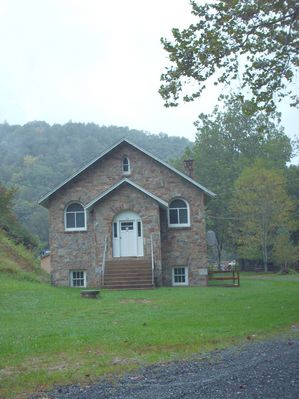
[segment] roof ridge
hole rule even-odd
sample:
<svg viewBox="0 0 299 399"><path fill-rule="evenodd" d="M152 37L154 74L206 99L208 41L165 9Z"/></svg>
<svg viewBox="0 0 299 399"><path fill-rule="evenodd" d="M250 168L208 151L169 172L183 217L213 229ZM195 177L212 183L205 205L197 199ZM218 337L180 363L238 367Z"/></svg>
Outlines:
<svg viewBox="0 0 299 399"><path fill-rule="evenodd" d="M215 194L190 177L170 165L166 162L162 160L155 155L132 142L126 138L122 138L114 144L103 151L96 157L91 160L82 167L78 169L71 175L67 178L60 184L55 187L51 190L50 190L41 197L38 202L40 205L44 205L51 195L53 194L65 185L96 162L121 144L125 142L130 145L142 152L163 165L191 183L202 190L207 194L213 197L215 196Z"/></svg>

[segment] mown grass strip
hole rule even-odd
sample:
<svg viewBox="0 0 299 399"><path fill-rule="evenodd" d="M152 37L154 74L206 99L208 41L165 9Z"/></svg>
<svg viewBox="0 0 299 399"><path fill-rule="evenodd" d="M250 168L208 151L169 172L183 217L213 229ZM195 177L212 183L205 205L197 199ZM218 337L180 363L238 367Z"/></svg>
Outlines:
<svg viewBox="0 0 299 399"><path fill-rule="evenodd" d="M53 385L92 380L107 373L124 371L146 363L172 360L239 342L253 335L259 337L285 328L299 322L299 281L282 281L273 277L258 279L247 278L242 281L240 288L209 287L205 288L163 288L150 291L103 291L99 300L81 298L79 290L67 288L57 288L41 283L24 281L13 278L9 275L2 275L0 283L0 326L1 380L0 396L11 398L39 389L46 389Z"/></svg>

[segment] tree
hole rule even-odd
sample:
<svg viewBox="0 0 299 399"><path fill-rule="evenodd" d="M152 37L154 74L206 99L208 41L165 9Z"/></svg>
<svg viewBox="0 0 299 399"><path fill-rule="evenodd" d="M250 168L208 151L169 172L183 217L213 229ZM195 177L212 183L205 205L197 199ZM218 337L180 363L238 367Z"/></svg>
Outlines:
<svg viewBox="0 0 299 399"><path fill-rule="evenodd" d="M299 165L290 165L286 168L285 173L287 184L287 191L290 198L294 201L295 207L294 220L298 221L297 222L297 227L292 231L291 236L291 240L295 242L295 243L299 245Z"/></svg>
<svg viewBox="0 0 299 399"><path fill-rule="evenodd" d="M207 227L215 232L217 240L217 252L218 262L220 266L223 249L229 249L235 245L228 233L231 222L231 211L229 205L234 189L234 184L244 168L252 165L256 158L263 158L269 167L284 168L290 158L292 150L290 140L285 134L276 119L262 113L246 115L242 112L242 104L236 95L226 98L223 110L216 107L211 115L201 114L196 124L198 130L194 147L183 157L193 158L195 177L204 185L216 193L217 197L207 202Z"/></svg>
<svg viewBox="0 0 299 399"><path fill-rule="evenodd" d="M36 239L20 224L13 210L13 201L17 190L13 188L8 189L0 184L0 229L5 230L10 237L14 239L17 243L21 242L29 248L37 247L38 243Z"/></svg>
<svg viewBox="0 0 299 399"><path fill-rule="evenodd" d="M289 232L284 229L280 229L274 241L272 258L274 262L281 268L281 272L285 273L289 273L289 266L290 266L299 260L299 247L294 245L291 240Z"/></svg>
<svg viewBox="0 0 299 399"><path fill-rule="evenodd" d="M297 0L216 0L203 5L198 5L196 1L191 1L192 13L197 18L197 22L182 30L176 28L172 30L174 43L164 38L160 40L169 56L171 64L161 76L162 84L159 91L167 106L176 106L182 93L184 101L192 101L201 95L209 78L214 79L214 84L223 83L229 84L232 80L239 80L249 102L244 103L244 110L251 113L261 109L271 113L275 108L275 97L279 101L286 95L290 96L291 105L298 105L298 98L296 94L295 70L299 65L298 48L298 29L299 7ZM188 88L188 82L192 88L190 93L183 91Z"/></svg>
<svg viewBox="0 0 299 399"><path fill-rule="evenodd" d="M13 189L7 189L0 184L0 228L8 229L7 228L8 224L11 222L12 216L13 210L12 212L13 206L13 198L17 190Z"/></svg>
<svg viewBox="0 0 299 399"><path fill-rule="evenodd" d="M286 183L285 179L280 171L265 168L262 162L256 162L255 166L245 169L235 183L235 190L231 204L231 211L238 222L237 227L235 224L235 234L240 256L246 259L263 259L265 273L268 271L268 263L276 235L282 229L290 230L295 227L292 218L294 209L293 203L289 198L285 189Z"/></svg>

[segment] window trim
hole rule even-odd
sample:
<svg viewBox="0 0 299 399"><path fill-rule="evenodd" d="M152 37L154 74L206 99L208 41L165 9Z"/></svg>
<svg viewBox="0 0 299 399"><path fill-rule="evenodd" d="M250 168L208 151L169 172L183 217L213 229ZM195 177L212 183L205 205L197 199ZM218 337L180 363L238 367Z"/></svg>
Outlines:
<svg viewBox="0 0 299 399"><path fill-rule="evenodd" d="M188 268L187 266L175 266L173 267L172 268L172 285L175 286L187 286L189 285L189 281ZM185 278L185 282L175 282L175 269L180 269L184 269Z"/></svg>
<svg viewBox="0 0 299 399"><path fill-rule="evenodd" d="M82 203L78 201L73 201L69 203L68 203L65 208L64 211L64 225L65 231L86 231L87 229L87 215L86 210ZM82 227L67 227L67 210L70 205L72 205L73 204L78 204L82 206L84 214L84 226Z"/></svg>
<svg viewBox="0 0 299 399"><path fill-rule="evenodd" d="M124 156L122 160L122 171L123 175L130 175L131 173L131 167L130 160L128 156ZM124 164L125 160L127 160L127 164L126 165L128 166L128 170L126 172L124 169Z"/></svg>
<svg viewBox="0 0 299 399"><path fill-rule="evenodd" d="M170 201L168 209L168 227L173 228L178 228L189 227L191 226L190 219L190 208L188 203L184 198L178 197L180 198L175 198ZM186 209L184 208L171 208L171 204L176 200L182 200L186 204L187 210L187 223L171 223L170 220L170 210L173 209Z"/></svg>
<svg viewBox="0 0 299 399"><path fill-rule="evenodd" d="M75 288L86 288L86 272L85 270L81 270L75 269L73 270L69 270L69 277L70 287ZM83 281L84 279L83 285L74 285L73 282L74 282L73 273L77 273L75 272L82 272L83 274ZM82 280L82 278L78 279L75 280Z"/></svg>

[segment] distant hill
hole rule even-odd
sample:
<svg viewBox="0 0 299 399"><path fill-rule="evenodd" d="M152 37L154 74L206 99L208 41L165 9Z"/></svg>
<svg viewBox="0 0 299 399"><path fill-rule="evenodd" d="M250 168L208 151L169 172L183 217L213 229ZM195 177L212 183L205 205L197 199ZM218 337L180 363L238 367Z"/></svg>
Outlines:
<svg viewBox="0 0 299 399"><path fill-rule="evenodd" d="M181 157L187 146L192 146L191 142L185 138L171 137L162 133L156 135L141 131L130 129L126 127L106 126L99 126L93 123L84 124L71 122L63 125L56 124L52 125L39 121L34 121L22 126L18 125L0 124L0 180L4 185L18 187L15 203L15 211L19 219L28 230L39 237L43 242L47 242L48 236L47 211L38 205L37 202L41 195L45 193L62 181L80 167L122 138L125 137L166 161Z"/></svg>

